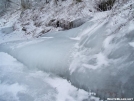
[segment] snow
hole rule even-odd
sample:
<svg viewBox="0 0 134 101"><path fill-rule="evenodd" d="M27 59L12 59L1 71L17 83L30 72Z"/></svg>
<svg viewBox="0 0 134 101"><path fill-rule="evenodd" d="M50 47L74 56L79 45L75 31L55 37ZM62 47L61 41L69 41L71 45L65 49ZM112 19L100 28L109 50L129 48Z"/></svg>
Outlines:
<svg viewBox="0 0 134 101"><path fill-rule="evenodd" d="M72 21L83 17L87 18L93 14L89 11L91 8L91 2L87 1L86 1L79 3L75 3L74 1L70 0L63 1L57 5L53 4L53 0L49 3L45 4L44 3L44 0L40 0L39 3L37 0L36 3L40 5L44 4L43 6L44 7L40 6L39 7L35 4L33 8L32 9L28 9L26 10L21 13L20 10L16 10L14 14L14 12L10 12L3 17L2 16L3 22L7 23L9 21L11 23L13 23L13 25L15 28L16 33L25 33L27 35L32 34L30 35L34 37L38 37L43 34L45 34L40 32L45 31L47 31L46 32L50 30L50 31L54 31L63 30L60 28L56 28L52 26L48 26L49 21L54 19L59 20ZM25 32L21 30L23 29L21 28L25 28L26 30ZM12 17L7 21L8 16ZM34 3L35 1L30 1ZM20 12L21 14L19 14ZM19 19L18 17L19 15ZM7 25L9 25L8 23ZM14 20L15 19L17 20Z"/></svg>
<svg viewBox="0 0 134 101"><path fill-rule="evenodd" d="M12 56L6 53L9 53L5 51L4 52L0 52L0 98L1 101L29 101L65 101L69 100L74 101L79 101L91 99L95 99L97 101L99 100L99 98L91 97L88 92L81 89L79 89L75 87L68 81L67 80L57 76L57 75L49 73L41 70L45 68L42 67L42 69L36 68L31 68L23 64L18 61L20 59L15 59L15 56ZM36 43L37 45L43 42L47 45L43 48L48 47L47 44L52 44L56 42L58 46L51 47L48 51L52 50L53 49L57 55L53 57L57 57L61 56L59 54L64 57L60 52L60 50L62 47L67 52L73 45L77 40L72 40L71 38L75 37L79 31L80 30L74 30L75 35L69 34L64 34L64 32L61 32L61 34L59 34L60 37L56 39L54 38L58 37L57 32L55 35L51 34L47 36L43 36L39 39L37 38L33 38L32 35L26 35L23 32L19 31L22 27L18 28L18 31L12 31L8 33L3 33L3 30L7 31L5 29L11 28L14 22L13 19L10 19L10 22L5 24L4 26L2 21L1 23L0 34L0 43L4 44L14 50L22 48L26 46L33 45L33 47ZM62 64L62 60L57 63L57 61L52 61L54 62L58 65ZM58 42L57 40L58 40L63 36L65 36L65 38ZM37 54L36 58L39 55L36 53L40 53L40 57L42 54L39 52L35 51L34 55L35 54ZM69 41L70 44L71 45L65 46L65 42L67 45ZM42 59L41 63L44 63L45 60ZM52 40L52 43L49 43L48 40ZM57 66L52 63L50 64L54 66L53 67ZM51 56L51 51L50 54L45 54L49 56ZM63 73L60 74L63 74L67 71L65 71L63 69ZM70 31L66 31L66 33L70 33ZM64 44L60 45L61 41ZM25 59L26 58L26 54L24 54ZM66 36L67 37L69 38L67 40ZM38 59L35 60L35 61L36 62ZM58 47L61 47L60 49ZM58 70L58 69L59 68L55 69ZM0 50L2 49L1 47ZM62 53L65 54L67 53Z"/></svg>
<svg viewBox="0 0 134 101"><path fill-rule="evenodd" d="M73 87L73 86L68 83L67 82L67 81L62 80L58 78L54 78L54 80L50 79L45 80L48 82L46 83L48 83L53 87L56 89L57 89L58 92L57 101L66 101L66 99L67 97L69 101L81 101L85 98L89 99L88 98L88 93L83 90L80 89L79 91L78 89ZM82 96L79 96L80 95Z"/></svg>
<svg viewBox="0 0 134 101"><path fill-rule="evenodd" d="M0 91L2 88L2 93L0 93L0 100L4 100L9 101L10 97L12 101L45 101L83 101L94 100L99 101L99 98L91 96L92 92L95 96L102 98L100 99L105 99L109 97L133 97L134 93L134 71L134 61L134 41L133 37L134 27L133 15L127 7L131 4L128 1L128 5L124 6L120 9L116 9L114 13L111 9L111 11L103 12L87 13L87 9L90 9L83 6L89 5L82 1L82 4L78 4L74 5L74 3L68 0L63 3L62 5L57 7L52 4L48 4L41 12L38 8L37 10L31 9L25 11L23 16L20 19L18 11L15 13L17 18L15 22L13 20L14 16L12 14L11 19L6 20L7 16L5 16L1 19L0 36L0 70L1 74L0 79ZM44 28L49 28L45 25L48 19L58 18L63 19L69 19L69 21L79 18L80 12L82 12L84 16L83 17L91 15L91 19L81 26L80 27L65 31L54 32L59 29L52 29L53 31L40 36L40 32ZM34 22L43 22L41 27L34 26ZM15 28L14 32L9 33L11 27ZM28 28L27 32L22 31L22 27ZM83 7L83 11L79 10L76 13L76 8L80 8ZM36 21L31 20L36 14L37 16ZM8 29L7 33L3 33L4 28ZM122 8L123 10L121 13L117 14ZM74 8L71 15L70 9ZM34 38L39 35L39 38ZM126 15L130 15L127 18ZM41 13L46 12L45 14ZM53 5L53 7L49 6ZM48 14L47 16L44 15Z"/></svg>
<svg viewBox="0 0 134 101"><path fill-rule="evenodd" d="M12 94L13 98L16 100L18 100L17 95L19 92L24 92L25 91L25 87L22 86L17 83L13 84L1 84L0 87L1 91L0 95L2 98L4 94L5 97L6 93ZM2 100L1 98L0 100ZM8 100L10 100L9 98Z"/></svg>
<svg viewBox="0 0 134 101"><path fill-rule="evenodd" d="M79 89L75 87L69 82L67 80L57 76L57 75L47 72L47 73L38 68L31 68L23 64L18 61L20 59L15 59L15 56L12 56L6 53L9 53L5 51L0 53L0 101L29 101L68 101L66 100L77 101L88 100L90 96L91 98L89 99L95 99L96 101L100 98L91 97L85 90ZM74 44L77 40L71 40L71 38L75 37L79 30L74 30L75 35L69 34L64 34L63 36L68 35L66 36L70 35L70 39L64 38L62 41L57 42L58 39L54 40L56 39L53 37L57 37L57 32L54 36L53 33L48 36L47 37L47 33L45 37L43 35L40 39L34 38L31 34L29 35L25 35L25 33L21 31L21 27L19 23L15 21L19 19L19 12L15 12L8 20L8 16L4 16L4 17L0 19L0 43L2 43L11 48L11 50L15 50L26 46L38 44L43 42L47 45L48 43L47 40L51 40L53 42L48 44L52 44L56 41L59 46L56 46L52 47L48 50L46 51L50 51L54 48L56 54L58 54L52 57L57 57L61 54L61 56L63 56L60 52L60 49L57 47L60 47L67 51L68 50L70 49L70 46L73 46L72 43ZM52 64L49 64L54 67L57 65L63 64L62 63L62 61L56 62L58 61L53 61L55 64L50 63ZM67 43L68 45L68 41L72 41L68 47L64 44L60 45L61 42L63 43ZM12 30L14 31L10 30L14 25L15 31L14 29ZM37 51L36 50L34 54L38 56ZM61 32L60 37L62 37L63 32ZM50 54L45 54L49 56L51 55L51 51ZM65 32L70 34L70 31ZM42 59L43 64L45 60ZM64 70L63 68L63 73L60 74L64 74ZM31 25L29 29L33 28L31 27ZM43 46L45 47L43 48L47 47L49 46ZM36 58L35 62L38 60ZM17 24L15 26L14 23L15 23ZM26 54L23 55L26 56ZM43 66L42 69L44 69ZM0 50L2 49L1 47ZM58 52L59 54L56 53ZM65 54L67 53L62 53ZM42 55L41 53L40 56Z"/></svg>
<svg viewBox="0 0 134 101"><path fill-rule="evenodd" d="M36 70L30 70L25 66L14 58L8 54L3 52L0 52L0 74L1 72L0 79L0 100L3 101L26 101L64 101L68 100L75 101L81 101L88 98L89 97L88 92L85 91L81 89L77 90L77 88L72 85L66 80L55 75L43 72L44 71Z"/></svg>
<svg viewBox="0 0 134 101"><path fill-rule="evenodd" d="M130 46L134 47L134 42L130 42L132 43L129 43Z"/></svg>
<svg viewBox="0 0 134 101"><path fill-rule="evenodd" d="M9 42L1 44L0 48L1 50L10 54L18 60L27 66L31 70L36 70L36 69L54 74L55 74L69 80L75 87L83 89L87 91L92 90L97 93L98 97L105 97L103 98L111 97L110 94L114 92L120 97L123 95L127 97L128 96L132 97L133 91L128 90L134 86L131 85L133 80L132 76L134 75L132 71L133 69L133 47L130 47L129 43L132 41L130 36L132 30L127 30L133 23L127 23L124 29L118 31L118 35L112 34L108 34L107 27L109 24L105 21L101 22L95 21L89 21L80 27L68 31L64 31L53 33L49 33L40 38L28 40ZM56 85L50 85L62 92L62 87L64 86L56 87L60 84L56 83ZM60 96L58 94L57 99L62 98L60 99L64 100L66 99ZM72 33L78 31L82 31L75 34L75 37ZM73 39L76 38L80 37L78 41ZM54 81L46 80L49 83ZM68 93L64 91L63 95ZM65 85L62 81L61 85ZM59 79L54 79L58 82ZM127 74L126 73L130 72L131 69L131 73ZM118 85L111 85L116 83ZM121 88L117 86L123 86ZM71 100L73 98L68 98ZM66 34L69 32L70 34ZM114 97L113 93L112 97ZM132 93L125 93L130 92ZM124 33L124 35L121 34ZM68 85L66 85L69 88ZM106 96L105 94L106 91Z"/></svg>

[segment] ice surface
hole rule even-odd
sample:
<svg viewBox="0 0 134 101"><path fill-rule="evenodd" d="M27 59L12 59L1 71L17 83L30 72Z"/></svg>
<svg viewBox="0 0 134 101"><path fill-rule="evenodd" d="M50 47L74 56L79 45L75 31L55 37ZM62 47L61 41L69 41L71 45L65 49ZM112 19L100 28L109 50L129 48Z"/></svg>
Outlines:
<svg viewBox="0 0 134 101"><path fill-rule="evenodd" d="M42 71L38 70L30 70L25 66L19 62L14 58L6 53L0 52L0 74L0 101L84 101L82 100L88 101L86 100L90 97L87 92L81 89L78 90L77 88L73 86L66 80L49 73L46 73ZM97 98L92 98L95 99L97 100Z"/></svg>
<svg viewBox="0 0 134 101"><path fill-rule="evenodd" d="M69 1L64 1L62 5L59 3L60 6L56 6L47 4L42 10L40 8L35 10L30 9L25 11L23 16L20 17L21 10L9 12L0 20L0 44L0 64L0 101L90 101L91 97L89 92L95 92L97 96L101 97L101 99L105 99L109 97L117 97L121 98L125 97L130 98L134 97L134 22L130 17L131 13L133 16L133 8L129 7L133 6L132 0L128 0L130 1L117 6L120 7L108 12L98 12L90 13L95 10L88 6L93 6L92 3L87 0L84 2L78 3L74 6L70 6L74 4L72 0L67 0ZM85 17L90 16L94 16L92 20L77 28L66 31L54 32L50 32L37 39L28 39L29 36L38 36L39 33L46 28L47 21L51 19L67 19L71 21L81 17ZM23 27L26 27L29 35L24 35ZM35 21L43 25L35 26ZM15 7L15 5L11 5L11 9ZM38 6L36 2L33 6ZM39 1L41 5L45 4ZM15 0L11 0L12 2L17 1ZM19 41L12 41L17 39ZM89 93L85 92L84 90L88 91ZM3 10L1 8L0 13ZM99 99L94 99L97 101ZM1 7L4 5L0 5Z"/></svg>
<svg viewBox="0 0 134 101"><path fill-rule="evenodd" d="M79 86L80 88L87 89L95 91L98 95L105 99L105 98L112 97L133 97L134 93L134 88L133 83L134 79L133 78L134 74L133 69L134 71L133 65L134 67L133 59L134 61L134 49L132 46L133 44L128 42L133 42L132 36L134 32L134 29L129 30L127 29L132 28L132 26L134 26L131 22L129 23L121 30L118 33L110 34L112 32L108 32L109 29L107 28L108 24L107 22L103 22L103 23L97 25L99 26L94 27L94 30L87 30L90 32L85 32L89 34L82 34L82 35L81 39L77 45L78 49L76 53L74 54L75 60L74 58L70 67L71 75L71 82L75 85ZM111 29L112 31L115 29ZM83 82L78 82L81 81Z"/></svg>
<svg viewBox="0 0 134 101"><path fill-rule="evenodd" d="M74 40L69 40L65 38L64 39L62 38L42 38L45 39L41 42L40 43L40 39L35 40L38 41L35 45L35 43L31 45L27 44L31 42L25 42L26 45L24 47L24 42L19 41L11 43L7 43L6 46L7 46L8 44L12 51L9 51L15 55L14 57L17 57L18 60L22 62L30 68L32 69L36 68L47 71L48 72L52 72L56 74L62 75L69 75L68 69L70 61L71 58L69 54L72 48L72 47L76 41ZM28 50L31 53L28 55L26 55L27 53ZM17 49L16 53L14 54L14 51ZM26 62L24 58L28 59ZM55 44L57 45L52 45ZM60 69L60 73L59 71ZM36 45L36 48L35 46Z"/></svg>
<svg viewBox="0 0 134 101"><path fill-rule="evenodd" d="M128 22L124 21L125 25L120 29L117 30L116 28L110 29L111 23L112 21L107 22L107 20L102 21L102 20L94 21L92 20L77 28L66 31L48 33L41 37L37 39L32 40L28 40L9 42L4 43L0 45L0 50L8 53L32 70L36 70L36 69L58 75L69 80L75 87L84 89L87 91L95 92L97 95L103 99L105 99L108 97L133 97L134 93L134 61L133 63L134 57L134 49L133 45L134 39L133 40L134 26L133 21ZM57 99L62 98L63 101L65 99L58 95ZM48 80L48 84L49 83L54 81ZM62 92L62 89L59 89L59 92ZM54 87L57 85L52 85L50 86ZM35 84L39 87L41 85ZM18 86L21 88L21 85ZM116 27L118 28L118 24ZM63 95L67 93L65 92ZM43 81L38 81L41 82Z"/></svg>
<svg viewBox="0 0 134 101"><path fill-rule="evenodd" d="M1 89L4 88L9 88L9 90L4 89L2 93L2 97L6 96L6 92L11 93L12 99L18 99L15 94L26 92L26 94L20 94L19 96L22 101L24 98L28 98L28 100L32 100L37 98L46 99L42 94L48 94L48 99L59 99L63 100L67 99L61 97L63 96L67 97L70 100L72 100L68 94L67 96L69 90L65 89L66 90L63 95L59 95L63 91L62 84L68 86L67 81L61 81L61 84L56 83L59 82L60 78L56 78L50 79L48 77L44 84L44 78L50 73L55 74L64 78L68 79L75 87L84 89L87 91L95 92L97 94L96 96L102 97L102 99L109 97L133 97L134 93L134 61L133 63L134 57L134 21L128 16L134 12L131 10L126 10L130 5L129 1L126 5L118 9L114 9L118 12L115 11L99 13L94 14L95 17L90 21L83 25L77 28L66 31L56 32L51 32L46 34L40 38L20 41L19 37L19 41L9 42L4 43L0 45L0 51L6 52L28 67L24 73L22 72L22 75L14 70L22 71L22 68L17 68L14 66L8 66L1 66L1 73L6 73L3 80L1 75L1 81L5 83L1 85ZM9 35L1 34L3 37L0 38L0 43L4 41L2 38L6 39L11 37L11 41L14 34L13 33ZM62 11L62 14L58 13L54 13L55 18L67 18ZM26 12L23 20L30 19L33 12L28 16L26 15L33 11L27 10ZM36 27L31 25L35 24L29 20L30 24L28 28L30 32ZM10 22L8 22L8 16L7 21L3 20L1 25L5 24L8 25L7 22L13 24L13 20ZM47 16L44 21L44 16L39 16L43 18L40 22L45 21L50 16ZM48 11L49 6L45 9L49 12L47 14L54 14ZM49 95L45 89L49 88L48 93L51 89ZM70 16L68 17L72 19L75 17L73 13L72 17ZM20 28L21 30L20 22L17 22ZM5 72L9 72L4 68L8 68L10 73ZM69 93L71 96L76 97L75 95ZM11 90L15 88L19 88L14 91ZM18 33L19 36L25 33ZM18 77L22 78L22 80L16 78ZM40 83L45 85L41 87ZM17 19L19 14L16 14ZM28 80L23 79L28 77ZM60 92L57 96L54 95ZM80 95L84 94L81 91ZM90 15L89 11L86 13ZM19 65L18 67L25 67ZM61 88L57 87L59 84ZM57 91L54 89L52 89L56 87ZM66 2L63 3L67 6ZM37 14L38 10L34 13ZM6 27L9 28L13 25ZM78 17L78 14L74 14ZM48 72L45 75L44 72ZM16 17L11 17L14 19ZM51 85L54 83L56 85ZM66 14L70 14L69 12ZM37 94L41 94L40 96ZM11 75L8 74L12 73ZM52 8L55 9L55 7ZM41 15L41 13L38 14Z"/></svg>

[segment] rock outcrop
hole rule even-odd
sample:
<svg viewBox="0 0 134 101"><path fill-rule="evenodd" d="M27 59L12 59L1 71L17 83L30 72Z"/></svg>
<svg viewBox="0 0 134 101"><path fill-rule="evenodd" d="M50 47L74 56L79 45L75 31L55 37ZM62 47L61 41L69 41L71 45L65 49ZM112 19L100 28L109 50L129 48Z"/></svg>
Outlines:
<svg viewBox="0 0 134 101"><path fill-rule="evenodd" d="M49 21L48 26L59 27L60 27L64 30L66 30L78 27L80 26L90 19L92 17L87 17L89 18L81 18L71 21L60 19L53 19Z"/></svg>

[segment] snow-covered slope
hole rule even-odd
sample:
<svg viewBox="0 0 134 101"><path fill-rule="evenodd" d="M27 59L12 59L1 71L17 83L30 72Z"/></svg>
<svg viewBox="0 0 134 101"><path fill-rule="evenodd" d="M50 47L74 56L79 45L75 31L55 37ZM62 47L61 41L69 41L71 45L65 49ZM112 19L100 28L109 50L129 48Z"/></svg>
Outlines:
<svg viewBox="0 0 134 101"><path fill-rule="evenodd" d="M6 14L5 15L1 17L0 26L2 27L8 25L8 27L10 22L10 27L13 27L15 33L24 33L25 35L25 36L29 37L29 35L33 37L38 37L43 34L44 34L49 31L53 31L64 30L60 27L52 26L48 25L50 24L48 23L52 20L59 20L64 22L64 25L66 22L66 24L72 21L82 18L84 18L84 20L93 14L92 12L91 14L92 8L92 3L86 0L84 2L78 3L77 3L72 0L67 0L60 2L56 5L53 0L49 3L45 3L44 4L45 0L39 0L41 1L35 0L30 0L31 2L32 7L30 9L26 9L24 10L19 7L21 6L16 7L16 9L10 8L10 10L6 12ZM19 1L16 1L19 6L21 4L17 2ZM10 19L9 17L10 15ZM15 7L15 4L14 5Z"/></svg>

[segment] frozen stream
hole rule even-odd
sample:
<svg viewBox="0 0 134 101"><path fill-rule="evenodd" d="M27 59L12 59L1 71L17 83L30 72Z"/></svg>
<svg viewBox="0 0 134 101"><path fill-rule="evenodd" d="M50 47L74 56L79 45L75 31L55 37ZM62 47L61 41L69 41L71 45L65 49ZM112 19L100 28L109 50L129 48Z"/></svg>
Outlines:
<svg viewBox="0 0 134 101"><path fill-rule="evenodd" d="M98 96L104 99L108 97L130 97L128 98L134 97L134 57L134 39L132 38L134 35L134 25L132 22L128 22L124 27L124 28L116 33L111 33L116 29L108 29L109 23L105 21L96 21L98 22L89 21L80 27L66 31L60 32L54 32L48 33L41 37L37 39L31 40L26 40L7 42L0 45L0 51L5 52L9 54L28 67L28 70L32 70L38 73L28 73L28 75L35 75L35 77L43 78L47 78L45 74L40 71L42 71L56 75L64 78L69 80L75 87L83 89L90 92L91 91L96 92ZM37 80L33 86L33 88L28 88L36 90L41 89L46 89L50 88L51 89L50 85L45 84L45 86L41 86L44 88L40 88L40 82L44 82L43 79L40 81ZM27 82L25 78L26 75L21 75L19 74L22 80L16 81L21 83L26 82L26 84L32 82ZM21 91L26 90L22 86L17 83L14 86L18 86ZM42 92L46 93L47 91L42 90L34 94ZM55 99L53 98L54 94L50 94L50 98ZM19 96L27 96L23 94ZM39 72L35 71L39 69ZM50 80L46 80L47 83ZM51 82L57 82L56 80ZM66 101L65 99L60 101ZM15 76L19 77L18 74ZM32 77L28 76L30 79ZM54 92L56 91L52 91L52 93ZM33 76L32 79L33 81ZM56 100L59 101L61 100Z"/></svg>
<svg viewBox="0 0 134 101"><path fill-rule="evenodd" d="M43 44L37 48L42 48L46 49L46 47L48 47L46 51L42 50L42 52L39 50L35 49L30 48L35 51L28 50L31 51L29 52L36 55L35 57L31 57L25 54L25 51L24 53L24 57L22 57L27 59L27 61L31 62L31 65L27 64L27 62L23 61L22 60L20 55L20 60L16 57L18 53L18 54L22 52L17 52L16 56L12 56L14 55L9 53L10 49L8 52L2 50L5 48L0 47L0 51L4 52L0 52L0 101L87 101L91 99L93 99L97 101L99 101L99 98L94 97L90 94L84 90L78 88L74 86L68 81L67 80L62 78L54 74L59 74L57 71L58 69L62 71L60 71L60 76L65 77L64 74L68 75L68 70L67 72L65 68L61 69L62 65L62 67L66 66L65 67L69 66L70 60L69 61L70 56L69 56L67 51L65 50L68 50L73 47L76 42L76 40L67 40L67 38L61 39L63 38L53 38L54 36L43 37L39 39L29 40L24 40L23 35L24 34L17 34L17 35L13 33L9 34L1 33L0 31L0 43L5 44L11 48L11 50L15 50L18 48L20 48L31 45L42 43ZM42 62L41 60L39 64L38 61L44 55L43 57L47 57L49 59L42 58ZM3 28L6 29L5 31L10 33L10 27L8 28ZM65 60L58 60L62 57L67 57L63 59ZM48 66L50 68L44 68L43 69L44 65ZM18 39L20 41L8 42L11 41L16 40ZM64 44L60 44L61 40L65 43ZM33 62L37 63L38 64L34 66ZM53 69L54 67L60 67L58 68L54 70ZM59 51L63 48L64 52ZM57 46L54 46L53 43L57 44ZM35 61L30 61L35 58ZM50 47L47 45L51 43ZM43 53L47 53L48 54L41 54ZM52 69L53 71L55 73L52 73ZM12 44L11 46L8 44ZM27 58L31 58L30 60ZM57 59L57 61L54 60ZM51 62L50 64L48 63Z"/></svg>
<svg viewBox="0 0 134 101"><path fill-rule="evenodd" d="M0 52L0 101L84 101L82 100L87 101L88 98L94 99L97 101L97 98L91 97L90 97L88 93L83 90L79 89L79 90L75 87L70 84L67 80L63 79L52 74L43 72L44 71L36 70L30 70L25 66L19 62L14 58L6 53Z"/></svg>

